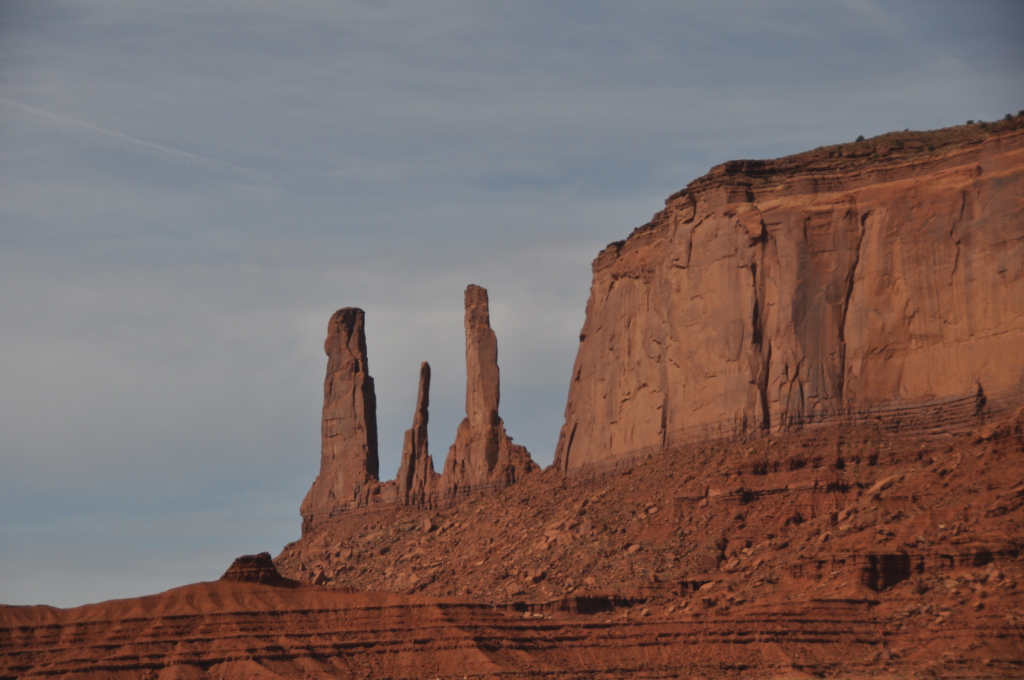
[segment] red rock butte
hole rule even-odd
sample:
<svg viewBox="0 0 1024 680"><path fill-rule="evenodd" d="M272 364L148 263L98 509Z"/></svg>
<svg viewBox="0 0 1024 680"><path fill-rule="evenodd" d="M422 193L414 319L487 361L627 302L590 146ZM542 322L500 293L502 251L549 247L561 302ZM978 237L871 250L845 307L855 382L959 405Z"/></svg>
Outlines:
<svg viewBox="0 0 1024 680"><path fill-rule="evenodd" d="M945 419L972 416L978 406L1010 409L1024 394L1024 138L1019 117L990 132L962 127L930 133L894 133L860 143L822 149L774 161L735 161L718 166L666 201L666 208L624 240L610 245L593 262L593 280L555 460L564 473L642 455L674 443L704 440L751 430L776 431L813 422L862 419L932 417L945 406Z"/></svg>

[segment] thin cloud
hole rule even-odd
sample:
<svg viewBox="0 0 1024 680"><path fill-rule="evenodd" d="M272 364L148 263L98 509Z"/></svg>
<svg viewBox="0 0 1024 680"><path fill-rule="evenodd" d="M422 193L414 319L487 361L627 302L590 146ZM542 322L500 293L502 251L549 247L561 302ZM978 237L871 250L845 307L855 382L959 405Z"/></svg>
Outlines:
<svg viewBox="0 0 1024 680"><path fill-rule="evenodd" d="M128 145L134 148L146 151L200 168L256 183L277 184L272 176L244 167L140 139L86 122L49 112L1 97L0 104L15 108L56 123L95 133Z"/></svg>

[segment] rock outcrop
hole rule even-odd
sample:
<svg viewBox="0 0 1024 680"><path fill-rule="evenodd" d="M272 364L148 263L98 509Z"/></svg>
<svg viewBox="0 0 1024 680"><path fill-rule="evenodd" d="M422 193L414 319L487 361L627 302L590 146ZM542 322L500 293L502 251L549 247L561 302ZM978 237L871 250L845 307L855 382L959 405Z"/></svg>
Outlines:
<svg viewBox="0 0 1024 680"><path fill-rule="evenodd" d="M429 416L428 412L431 369L427 362L422 362L421 367L415 414L412 427L405 432L401 462L396 478L396 501L402 504L409 505L423 504L436 497L440 476L435 472L432 458L429 454L427 429Z"/></svg>
<svg viewBox="0 0 1024 680"><path fill-rule="evenodd" d="M511 484L538 468L524 447L512 443L498 414L499 384L496 335L490 327L487 290L470 284L465 293L466 362L467 366L466 418L461 422L442 475L435 471L428 444L430 366L426 361L421 364L418 395L412 428L405 432L401 463L396 479L382 483L378 477L376 402L373 379L368 374L363 310L348 307L333 314L324 348L329 358L324 388L321 470L301 506L304 536L317 524L340 512L377 503L439 506L456 501L473 491L484 492Z"/></svg>
<svg viewBox="0 0 1024 680"><path fill-rule="evenodd" d="M378 445L374 383L368 369L363 310L356 308L343 308L331 317L324 347L328 360L324 389L324 400L322 421L321 469L300 508L305 528L317 517L364 501L378 474Z"/></svg>
<svg viewBox="0 0 1024 680"><path fill-rule="evenodd" d="M466 417L459 425L455 443L450 447L442 478L443 494L453 496L475 489L505 486L538 468L524 447L512 443L498 414L500 392L496 337L489 323L489 305L487 291L482 287L470 285L465 292L466 366L467 370Z"/></svg>
<svg viewBox="0 0 1024 680"><path fill-rule="evenodd" d="M910 409L962 399L971 411L1011 405L1024 389L1024 116L993 125L960 127L928 133L895 133L859 143L821 149L775 161L736 161L719 166L667 200L665 209L624 241L611 244L594 260L592 284L555 464L565 472L626 459L682 441L749 431L775 431L803 423L897 408Z"/></svg>
<svg viewBox="0 0 1024 680"><path fill-rule="evenodd" d="M226 572L221 576L220 580L224 581L244 583L254 583L266 585L297 587L298 582L282 577L273 562L271 556L267 551L259 554L241 556L235 559Z"/></svg>

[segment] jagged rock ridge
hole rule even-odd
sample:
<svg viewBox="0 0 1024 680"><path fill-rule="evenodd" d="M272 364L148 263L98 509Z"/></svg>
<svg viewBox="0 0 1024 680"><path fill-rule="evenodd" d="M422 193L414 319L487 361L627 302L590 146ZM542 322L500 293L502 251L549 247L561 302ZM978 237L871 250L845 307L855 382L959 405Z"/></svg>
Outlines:
<svg viewBox="0 0 1024 680"><path fill-rule="evenodd" d="M430 365L422 362L413 426L405 434L401 463L396 479L382 483L378 478L376 403L373 380L368 373L363 309L345 308L335 313L330 322L325 347L328 363L323 412L321 470L302 505L303 533L311 531L315 523L329 518L332 514L377 503L394 503L408 505L449 503L472 492L485 492L511 484L538 468L525 448L512 442L498 413L500 393L496 335L490 326L488 294L484 288L470 284L465 291L466 364L467 368L466 419L461 422L441 475L436 472L428 448Z"/></svg>
<svg viewBox="0 0 1024 680"><path fill-rule="evenodd" d="M983 132L976 129L886 135L863 143L823 149L776 161L738 161L719 166L667 200L665 209L624 241L610 244L593 262L593 281L556 456L556 464L563 472L641 455L676 442L756 430L776 430L833 417L963 399L961 412L1009 405L1024 392L1024 177L1024 118L1018 117Z"/></svg>

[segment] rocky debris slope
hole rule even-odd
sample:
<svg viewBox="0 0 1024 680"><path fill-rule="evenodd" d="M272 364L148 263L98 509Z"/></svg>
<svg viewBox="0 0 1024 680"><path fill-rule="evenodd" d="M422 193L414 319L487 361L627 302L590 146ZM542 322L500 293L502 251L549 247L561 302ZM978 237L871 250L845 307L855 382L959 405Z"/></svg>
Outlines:
<svg viewBox="0 0 1024 680"><path fill-rule="evenodd" d="M691 445L589 475L564 478L551 470L493 495L477 497L444 511L392 508L338 516L320 531L286 547L275 561L284 575L307 580L322 572L332 584L359 589L469 597L489 602L547 602L584 592L612 592L670 602L684 595L691 606L694 588L712 581L725 583L737 598L750 602L849 590L853 599L875 598L895 587L911 598L976 569L996 569L1005 575L1006 597L1015 599L1024 531L1024 438L1019 434L985 441L977 436L934 438L895 438L873 428L823 428L784 436Z"/></svg>
<svg viewBox="0 0 1024 680"><path fill-rule="evenodd" d="M136 680L287 678L679 678L1018 678L1024 670L1024 575L1019 552L1024 514L1024 438L1011 424L986 438L895 439L873 430L823 429L792 436L696 446L636 463L566 480L552 473L531 476L518 485L430 513L406 506L379 506L337 515L324 533L306 537L276 559L284 573L305 577L310 566L333 576L326 587L266 585L266 555L240 557L219 582L195 584L154 595L63 610L44 606L0 606L0 678L36 679L58 677ZM349 592L347 586L402 590L406 592ZM462 593L457 599L426 594Z"/></svg>
<svg viewBox="0 0 1024 680"><path fill-rule="evenodd" d="M369 376L363 310L348 307L335 313L329 324L325 348L329 360L325 379L320 472L302 504L303 534L334 515L375 504L439 506L456 502L466 494L502 488L539 469L523 446L513 444L498 413L500 391L496 336L490 326L488 297L486 289L471 284L465 291L466 366L467 370L466 418L461 422L441 475L436 472L428 448L430 366L422 362L413 427L406 432L397 479L381 483L378 477L376 402L373 379Z"/></svg>
<svg viewBox="0 0 1024 680"><path fill-rule="evenodd" d="M873 419L875 412L977 397L991 408L1017 405L1024 390L1024 116L990 125L972 125L925 133L897 133L772 161L737 161L718 166L666 201L666 208L626 240L609 245L593 262L593 281L555 462L565 472L676 443L754 429L777 430L810 421L857 415Z"/></svg>
<svg viewBox="0 0 1024 680"><path fill-rule="evenodd" d="M660 678L686 672L712 677L766 677L787 672L837 677L1016 677L1024 671L1024 436L1011 418L967 436L897 437L877 428L824 426L772 437L751 437L682 446L656 455L566 478L551 470L491 495L475 497L442 512L399 507L348 514L285 549L275 560L282 572L299 579L325 574L327 586L473 599L511 612L558 621L592 621L587 630L600 632L600 652L588 634L556 626L563 650L559 672L632 668ZM621 638L636 636L646 642L649 655L620 666Z"/></svg>
<svg viewBox="0 0 1024 680"><path fill-rule="evenodd" d="M286 589L249 581L270 575L265 555L241 557L220 582L197 584L153 596L60 610L50 607L0 607L0 678L66 677L143 679L284 678L674 678L1019 678L1024 670L1024 566L1020 553L1024 526L1024 434L1013 417L969 437L902 438L871 428L823 427L771 438L745 438L682 447L650 458L567 478L550 469L503 490L430 511L403 505L378 505L337 515L285 550L275 561L281 572L307 582Z"/></svg>

